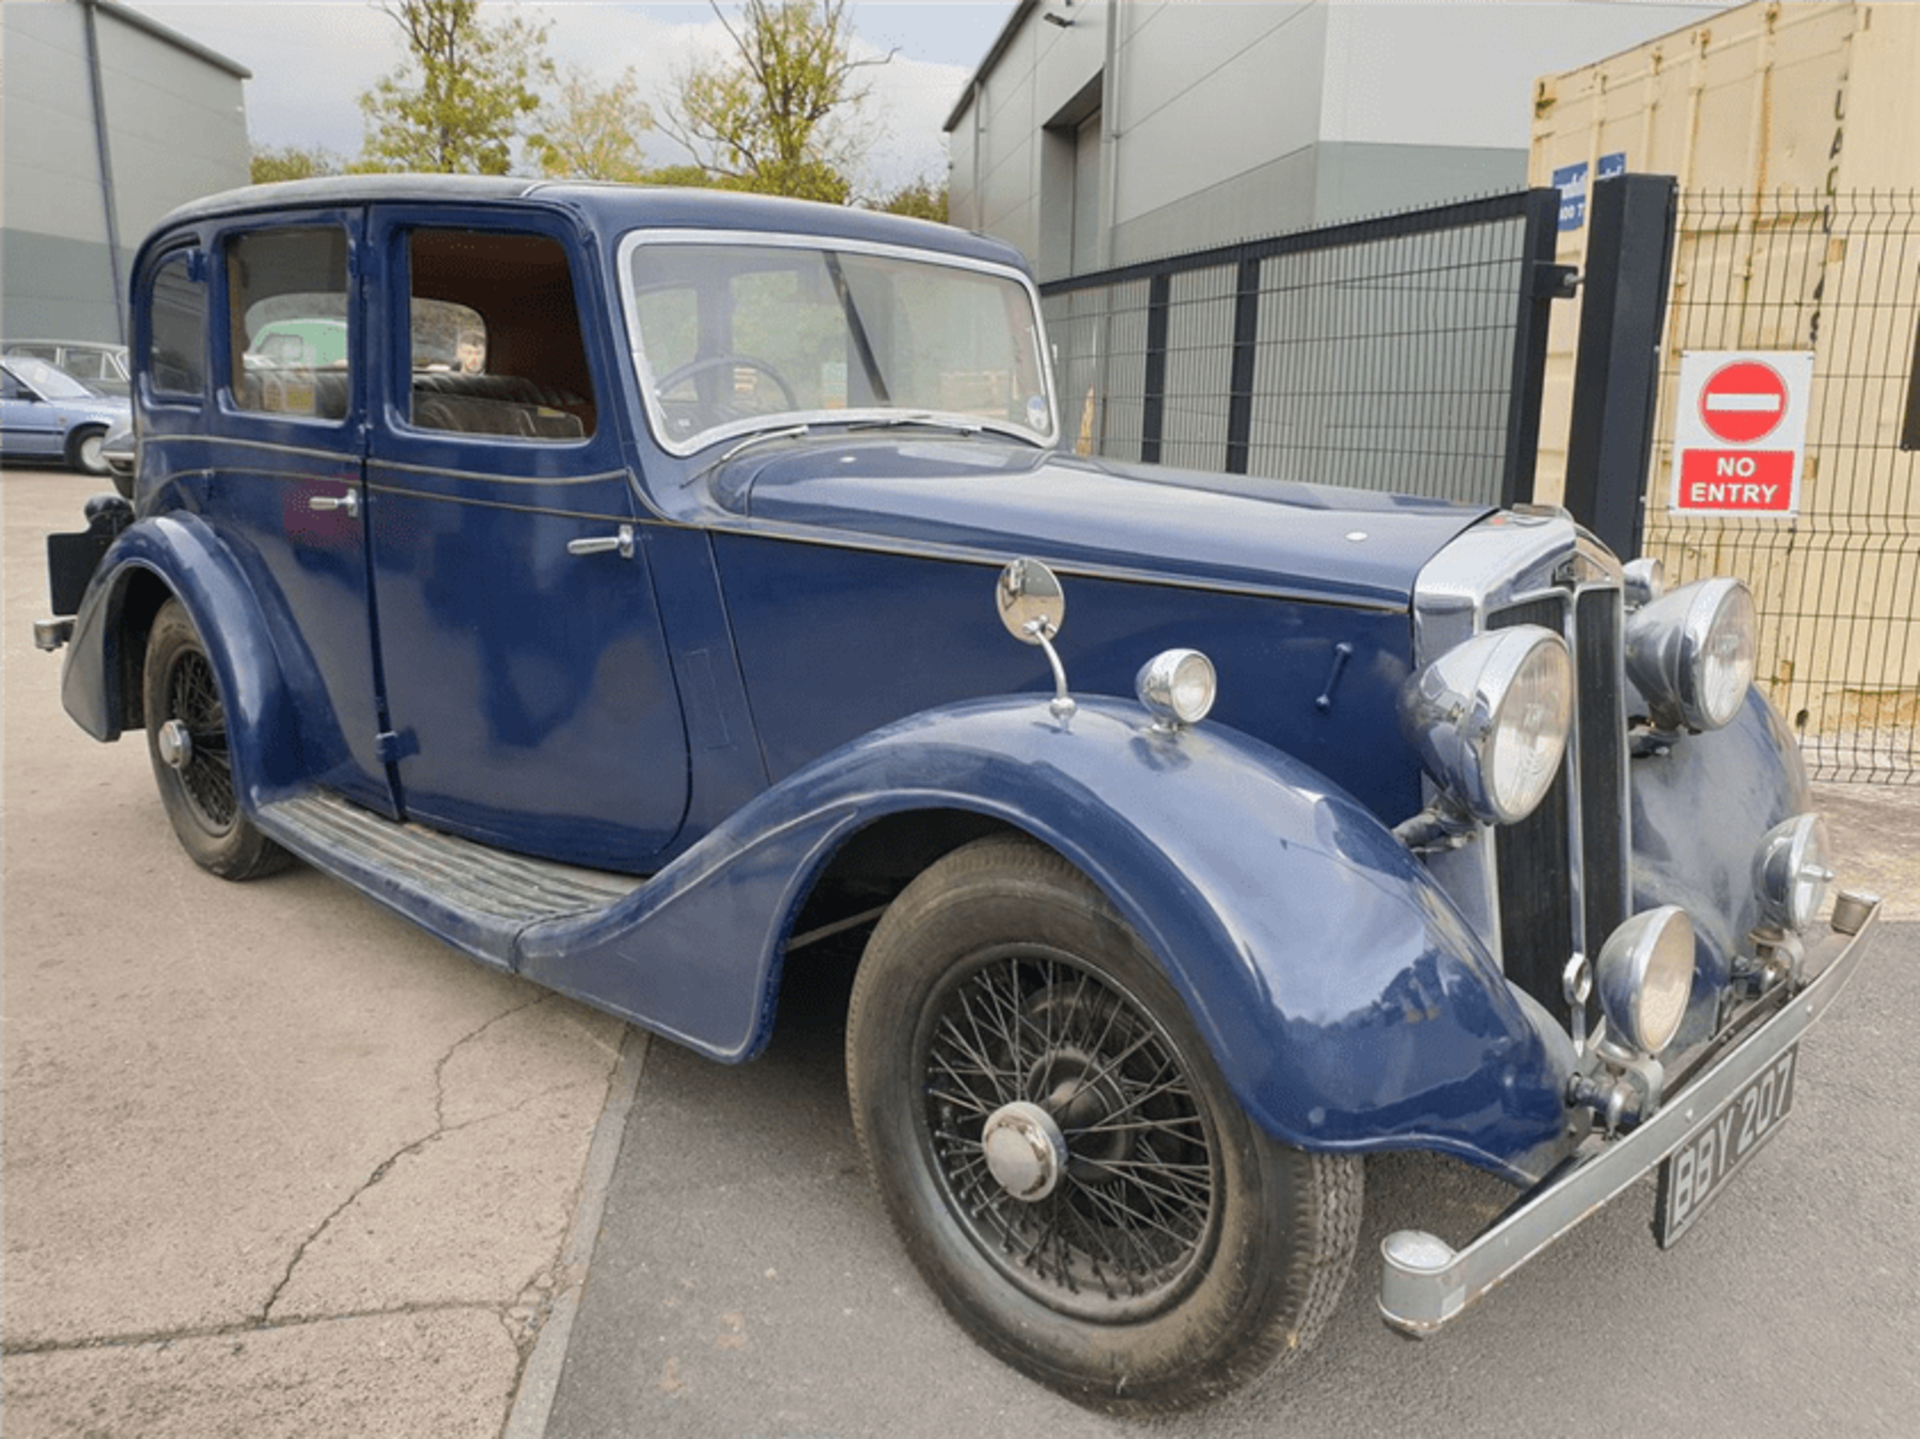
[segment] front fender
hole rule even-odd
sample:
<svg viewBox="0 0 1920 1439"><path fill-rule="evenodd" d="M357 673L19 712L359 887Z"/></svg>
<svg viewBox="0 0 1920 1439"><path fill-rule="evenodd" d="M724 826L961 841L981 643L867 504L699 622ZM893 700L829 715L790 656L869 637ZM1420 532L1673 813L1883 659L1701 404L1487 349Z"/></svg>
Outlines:
<svg viewBox="0 0 1920 1439"><path fill-rule="evenodd" d="M1710 1036L1717 1025L1719 1000L1741 941L1758 921L1758 900L1753 881L1753 861L1763 838L1774 825L1815 808L1794 738L1756 686L1732 723L1718 731L1683 736L1661 751L1632 760L1633 907L1636 912L1669 903L1687 910L1695 932L1696 968L1692 998L1673 1047L1682 1050Z"/></svg>
<svg viewBox="0 0 1920 1439"><path fill-rule="evenodd" d="M1090 698L1063 728L1040 701L1027 696L965 702L898 722L822 758L747 806L628 900L599 916L538 925L522 936L517 964L529 977L609 1006L722 1059L748 1058L767 1042L783 939L813 881L842 843L877 818L912 810L967 810L1000 819L1060 851L1103 890L1166 968L1240 1103L1274 1137L1304 1148L1362 1152L1411 1146L1446 1151L1518 1178L1532 1174L1561 1137L1570 1048L1549 1024L1536 1025L1444 893L1374 816L1315 772L1262 743L1216 725L1159 734L1136 706Z"/></svg>
<svg viewBox="0 0 1920 1439"><path fill-rule="evenodd" d="M236 792L250 811L274 793L286 791L302 778L299 707L293 700L279 649L273 642L258 600L239 563L207 525L190 514L172 514L140 521L125 531L105 553L78 610L62 673L62 706L81 728L102 742L119 739L129 709L127 687L138 684L143 655L135 652L152 614L135 626L130 612L139 590L149 589L143 603L159 608L153 585L181 601L201 636L219 680L230 733Z"/></svg>

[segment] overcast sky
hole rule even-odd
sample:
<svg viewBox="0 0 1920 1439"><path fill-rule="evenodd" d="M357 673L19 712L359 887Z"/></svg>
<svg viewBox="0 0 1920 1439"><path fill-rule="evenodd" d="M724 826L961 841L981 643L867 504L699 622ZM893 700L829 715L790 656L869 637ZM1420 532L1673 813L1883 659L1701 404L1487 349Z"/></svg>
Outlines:
<svg viewBox="0 0 1920 1439"><path fill-rule="evenodd" d="M133 7L253 71L245 92L251 138L256 147L322 147L349 158L360 152L364 129L356 98L404 58L398 27L368 0L125 0ZM892 62L871 72L873 95L866 123L873 136L867 189L883 194L925 174L944 183L947 157L942 124L1014 7L1013 0L855 0L852 9L860 52L877 57L897 48ZM645 96L656 109L672 90L672 76L692 57L719 52L726 36L707 5L620 0L486 0L481 15L497 19L514 10L550 24L548 51L563 68L577 64L607 82L633 66ZM684 157L657 131L642 139L648 163L666 164Z"/></svg>

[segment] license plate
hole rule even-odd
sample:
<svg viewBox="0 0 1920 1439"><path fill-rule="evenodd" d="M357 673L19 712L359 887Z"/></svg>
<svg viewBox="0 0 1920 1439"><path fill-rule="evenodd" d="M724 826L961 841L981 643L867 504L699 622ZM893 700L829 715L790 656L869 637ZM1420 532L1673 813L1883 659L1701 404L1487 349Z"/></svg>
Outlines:
<svg viewBox="0 0 1920 1439"><path fill-rule="evenodd" d="M1663 1161L1659 1169L1654 1232L1662 1248L1673 1245L1753 1154L1780 1128L1793 1106L1798 1043L1783 1051L1765 1070L1752 1078Z"/></svg>

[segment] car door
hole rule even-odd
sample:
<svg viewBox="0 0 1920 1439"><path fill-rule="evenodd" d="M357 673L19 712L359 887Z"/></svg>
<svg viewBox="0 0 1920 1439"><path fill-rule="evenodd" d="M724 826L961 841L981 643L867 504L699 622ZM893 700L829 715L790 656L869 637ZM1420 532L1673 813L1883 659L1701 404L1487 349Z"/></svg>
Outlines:
<svg viewBox="0 0 1920 1439"><path fill-rule="evenodd" d="M61 451L62 438L54 406L48 403L8 367L0 370L0 447L8 453L23 456L58 455Z"/></svg>
<svg viewBox="0 0 1920 1439"><path fill-rule="evenodd" d="M270 324L291 315L319 315L350 322L359 304L356 261L365 216L352 209L279 214L222 231L212 247L214 413L201 423L194 414L179 415L162 377L179 363L165 353L165 329L191 297L193 267L163 257L151 280L153 398L143 397L144 443L157 451L149 466L195 494L185 502L205 514L250 573L300 695L302 767L312 780L382 814L397 816L389 774L388 729L377 692L367 565L362 364L355 346L329 367L274 365L251 342Z"/></svg>
<svg viewBox="0 0 1920 1439"><path fill-rule="evenodd" d="M373 210L369 239L378 256L369 311L382 338L369 456L369 513L373 593L400 800L408 818L504 848L599 868L644 872L678 832L688 800L687 744L631 481L623 458L606 324L595 317L597 286L579 264L567 226L557 219L394 208Z"/></svg>

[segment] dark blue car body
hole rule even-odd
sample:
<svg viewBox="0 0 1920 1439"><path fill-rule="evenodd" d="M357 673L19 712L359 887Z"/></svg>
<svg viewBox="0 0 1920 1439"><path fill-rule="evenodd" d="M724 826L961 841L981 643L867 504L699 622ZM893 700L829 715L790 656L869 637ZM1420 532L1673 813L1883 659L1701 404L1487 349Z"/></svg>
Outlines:
<svg viewBox="0 0 1920 1439"><path fill-rule="evenodd" d="M157 612L177 600L202 638L223 700L238 807L268 837L465 950L727 1061L765 1047L782 985L805 983L809 933L884 903L935 860L985 833L1021 833L1066 858L1141 936L1246 1114L1271 1138L1314 1153L1438 1150L1529 1185L1566 1160L1596 1125L1568 1097L1582 1064L1556 951L1522 963L1512 871L1395 832L1433 802L1435 785L1405 729L1404 696L1431 648L1422 628L1478 630L1525 593L1587 594L1618 627L1620 566L1569 521L1326 487L1132 467L1062 452L1035 395L1001 428L919 417L870 428L816 414L803 430L755 434L738 415L760 362L726 356L712 444L669 435L637 348L629 252L636 236L807 237L857 253L919 253L1028 286L1019 255L981 236L881 215L696 191L372 176L234 192L177 211L149 239L135 266L136 491L73 619L63 695L72 718L101 741L142 726L142 658ZM1811 807L1790 739L1756 692L1726 727L1634 752L1590 734L1562 790L1618 767L1618 798L1571 806L1577 854L1618 846L1619 914L1675 904L1693 914L1696 954L1685 1041L1707 1041L1756 910L1749 869L1763 835ZM347 323L350 364L294 374L246 353L236 296L284 256L276 231L335 247L347 280L299 301ZM1079 710L1062 722L1041 655L1009 638L992 610L996 575L1026 556L1064 577L1074 613L1056 641ZM523 278L446 285L490 327L487 385L421 356L451 332L420 320L421 275L450 271L465 248L527 265ZM1219 674L1219 702L1198 726L1157 725L1131 696L1142 661L1174 645L1206 650ZM1598 951L1600 914L1555 854L1529 881L1577 947ZM427 398L515 394L517 433L430 426ZM1452 620L1432 578L1464 553L1488 579ZM1644 713L1614 651L1608 701L1583 717ZM204 316L205 352L179 356L179 314ZM578 356L526 358L560 328L578 330Z"/></svg>

